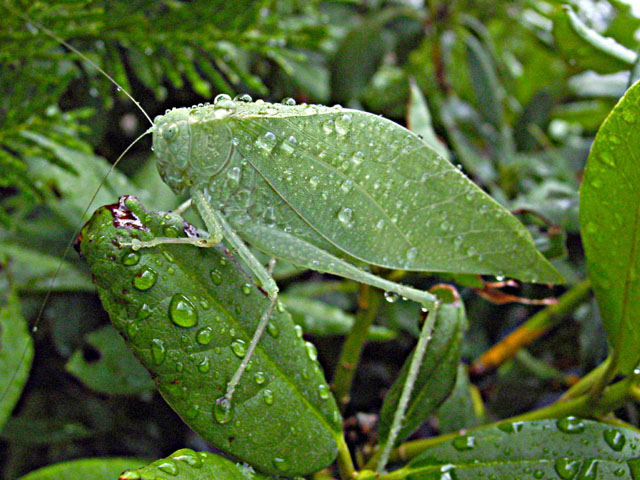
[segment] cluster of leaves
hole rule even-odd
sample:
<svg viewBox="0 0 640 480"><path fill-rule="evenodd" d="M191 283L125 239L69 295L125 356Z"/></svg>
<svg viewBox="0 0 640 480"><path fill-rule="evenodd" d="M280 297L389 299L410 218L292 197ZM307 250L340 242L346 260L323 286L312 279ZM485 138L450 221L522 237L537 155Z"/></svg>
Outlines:
<svg viewBox="0 0 640 480"><path fill-rule="evenodd" d="M371 449L388 441L413 356L407 354L419 333L420 306L347 281L332 279L279 263L274 274L283 289L282 301L288 311L277 315L280 334L268 336L254 367L275 383L270 393L287 400L262 417L249 410L233 414L251 422L239 426L222 415L222 421L201 423L200 405L214 406L226 379L213 377L207 391L189 383L187 395L175 386L177 365L183 364L190 382L209 365L192 350L164 362L163 351L146 348L158 331L137 338L128 319L144 313L145 296L121 292L139 272L126 266L114 277L96 275L102 299L122 334L155 377L160 392L192 429L187 428L156 392L150 376L132 355L100 307L86 268L74 255L59 263L70 237L85 219L91 196L110 168L94 151L113 159L146 125L140 114L90 62L39 29L41 24L107 71L153 115L169 107L210 101L217 93L249 92L276 100L289 95L299 101L332 102L385 115L410 128L526 224L539 249L567 279L566 287L521 286L500 277L494 282L471 275L422 275L382 271L378 274L450 297L442 306L394 448L417 429L420 438L391 451L392 478L596 478L633 478L637 474L638 362L637 299L640 295L638 137L633 128L640 119L638 86L626 91L636 78L639 18L621 1L567 4L548 0L513 2L433 2L421 8L400 2L376 3L269 1L249 2L140 2L4 2L0 119L1 220L0 405L2 475L12 479L38 467L80 457L123 456L127 459L69 461L30 473L28 479L94 474L95 478L115 478L123 469L147 466L125 474L125 478L263 477L216 455L196 451L176 449L208 450L201 436L265 473L308 474L330 463L337 444L340 475L353 474L345 439L356 454L361 477L371 474L381 455ZM127 174L112 172L93 205L113 204L120 195L136 195L151 210L169 210L179 203L157 178L146 145L128 156ZM205 288L212 277L188 289L249 337L264 300L235 263L217 266L235 293ZM168 271L167 255L194 270L210 270L226 258L224 251L198 254L196 267L189 249L164 247L143 256ZM92 219L93 234L106 243L94 263L122 253L110 240L129 234L110 227L112 212L108 209ZM245 436L289 437L287 462L275 451L251 452ZM167 219L134 202L127 205L152 229L165 228ZM31 374L33 347L26 320L41 317ZM316 356L333 376L334 401L315 363ZM256 398L269 404L263 388L245 389L239 398ZM375 436L364 412L381 416ZM302 342L288 315L315 343ZM272 379L291 377L299 393L286 390L292 386ZM330 336L348 335L340 352ZM161 275L156 289L176 288ZM497 421L465 436L456 432ZM303 439L296 427L322 434ZM43 313L38 310L47 291L53 291ZM178 328L165 341L181 343ZM307 422L301 427L291 422L291 413ZM340 413L346 418L344 436L338 424ZM587 416L609 424L563 416ZM381 405L381 384L390 389ZM376 348L363 349L368 336ZM557 295L558 304L540 298ZM457 286L438 287L443 280Z"/></svg>

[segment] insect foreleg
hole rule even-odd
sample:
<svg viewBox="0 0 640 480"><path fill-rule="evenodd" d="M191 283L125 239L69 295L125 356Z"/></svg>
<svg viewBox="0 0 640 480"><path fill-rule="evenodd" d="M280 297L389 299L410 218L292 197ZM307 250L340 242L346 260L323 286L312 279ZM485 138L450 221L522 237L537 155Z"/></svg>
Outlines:
<svg viewBox="0 0 640 480"><path fill-rule="evenodd" d="M230 407L233 394L242 376L250 361L254 351L267 326L272 313L277 302L278 288L276 283L261 263L251 252L242 240L229 225L221 214L212 208L202 191L194 189L191 194L194 203L207 228L213 227L213 222L218 225L229 246L245 263L249 269L253 272L270 299L270 304L264 312L254 333L246 353L241 363L227 385L227 390L225 394L226 408Z"/></svg>

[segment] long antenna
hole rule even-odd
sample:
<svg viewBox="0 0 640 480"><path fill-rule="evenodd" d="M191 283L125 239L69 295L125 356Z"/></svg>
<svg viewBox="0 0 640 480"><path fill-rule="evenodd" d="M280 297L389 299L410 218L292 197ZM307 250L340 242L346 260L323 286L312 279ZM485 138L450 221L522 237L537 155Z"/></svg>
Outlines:
<svg viewBox="0 0 640 480"><path fill-rule="evenodd" d="M101 73L131 100L143 114L153 127L154 124L150 117L137 100L127 91L111 76L98 65L69 43L41 24L33 20L22 12L15 10L9 6L7 1L5 1L4 6L11 12L37 28L73 52Z"/></svg>

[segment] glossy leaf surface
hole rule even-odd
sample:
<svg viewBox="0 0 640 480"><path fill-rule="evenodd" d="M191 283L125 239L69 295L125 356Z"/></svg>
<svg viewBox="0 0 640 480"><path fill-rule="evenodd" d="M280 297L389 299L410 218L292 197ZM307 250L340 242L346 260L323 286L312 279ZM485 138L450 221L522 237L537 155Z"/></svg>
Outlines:
<svg viewBox="0 0 640 480"><path fill-rule="evenodd" d="M85 338L85 345L74 352L66 365L66 369L74 375L88 387L95 391L111 395L115 394L128 395L137 394L148 391L154 388L154 384L149 374L134 356L122 338L112 326L108 326L88 334Z"/></svg>
<svg viewBox="0 0 640 480"><path fill-rule="evenodd" d="M467 327L466 315L462 303L443 303L437 313L436 321L414 386L397 440L402 440L412 433L427 419L430 414L444 402L451 392L456 382L457 371L460 360L460 350L462 337ZM380 415L379 426L379 435L381 445L385 443L397 408L413 354L405 362L399 376L394 383L385 398Z"/></svg>
<svg viewBox="0 0 640 480"><path fill-rule="evenodd" d="M28 377L33 357L33 343L28 331L27 324L21 313L18 299L10 294L6 303L0 310L0 431L4 426L20 396L23 388Z"/></svg>
<svg viewBox="0 0 640 480"><path fill-rule="evenodd" d="M313 472L331 463L336 455L336 440L341 434L341 418L316 358L315 347L302 341L302 329L296 328L284 308L277 308L235 393L231 407L228 411L218 401L226 393L226 386L245 353L255 327L268 304L266 296L221 248L200 249L189 245L164 245L135 252L119 245L137 237L143 240L158 236L195 236L198 232L176 215L146 212L137 199L124 196L118 204L99 209L83 231L82 250L90 265L103 303L113 322L141 362L150 370L162 395L189 426L217 447L262 471L284 475L294 475Z"/></svg>
<svg viewBox="0 0 640 480"><path fill-rule="evenodd" d="M137 458L88 458L64 462L38 469L20 478L20 480L50 480L71 479L94 480L115 480L119 474L128 468L136 468L147 463Z"/></svg>
<svg viewBox="0 0 640 480"><path fill-rule="evenodd" d="M208 480L213 479L236 480L260 480L271 478L254 472L252 468L246 465L241 465L215 454L208 452L196 452L190 449L181 449L164 459L160 459L141 468L125 472L120 476L119 480L159 479L170 478L177 480Z"/></svg>
<svg viewBox="0 0 640 480"><path fill-rule="evenodd" d="M627 374L635 367L640 357L640 328L638 322L640 314L640 212L640 137L637 133L640 122L640 83L630 88L611 113L599 130L589 155L580 192L580 228L587 261L587 266L604 325L611 344L618 352L620 369Z"/></svg>
<svg viewBox="0 0 640 480"><path fill-rule="evenodd" d="M409 478L417 480L448 479L469 480L483 478L502 480L517 478L546 479L607 479L616 478L633 479L640 472L637 458L637 449L640 444L640 436L633 431L595 422L569 417L558 420L546 420L515 423L480 429L437 446L424 452L410 462L403 470Z"/></svg>

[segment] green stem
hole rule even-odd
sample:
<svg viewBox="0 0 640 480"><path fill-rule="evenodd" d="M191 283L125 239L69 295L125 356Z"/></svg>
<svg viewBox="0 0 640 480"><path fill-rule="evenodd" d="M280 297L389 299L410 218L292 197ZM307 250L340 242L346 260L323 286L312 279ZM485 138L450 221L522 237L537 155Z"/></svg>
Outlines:
<svg viewBox="0 0 640 480"><path fill-rule="evenodd" d="M614 378L618 370L618 349L613 349L612 353L609 355L607 364L601 375L597 377L589 394L589 395L594 402L597 402L604 389Z"/></svg>
<svg viewBox="0 0 640 480"><path fill-rule="evenodd" d="M611 358L607 357L604 362L599 365L590 372L584 376L574 385L570 389L566 391L560 399L562 402L570 399L579 397L591 389L597 378L601 377L603 373L608 367Z"/></svg>
<svg viewBox="0 0 640 480"><path fill-rule="evenodd" d="M338 453L337 460L339 473L342 480L350 480L354 479L357 475L355 469L354 464L344 437L341 435L337 440Z"/></svg>
<svg viewBox="0 0 640 480"><path fill-rule="evenodd" d="M382 296L381 292L371 289L368 285L362 284L359 302L360 308L356 316L355 321L343 345L341 355L334 376L332 384L332 389L342 411L348 402L351 388L357 365L371 326L376 316L382 302Z"/></svg>
<svg viewBox="0 0 640 480"><path fill-rule="evenodd" d="M384 446L381 450L381 454L376 467L376 472L381 474L386 466L391 449L395 443L400 430L413 389L419 371L428 345L431 338L431 334L436 320L438 307L437 303L429 312L427 317L424 322L419 339L414 352L400 398L394 416L387 440Z"/></svg>

